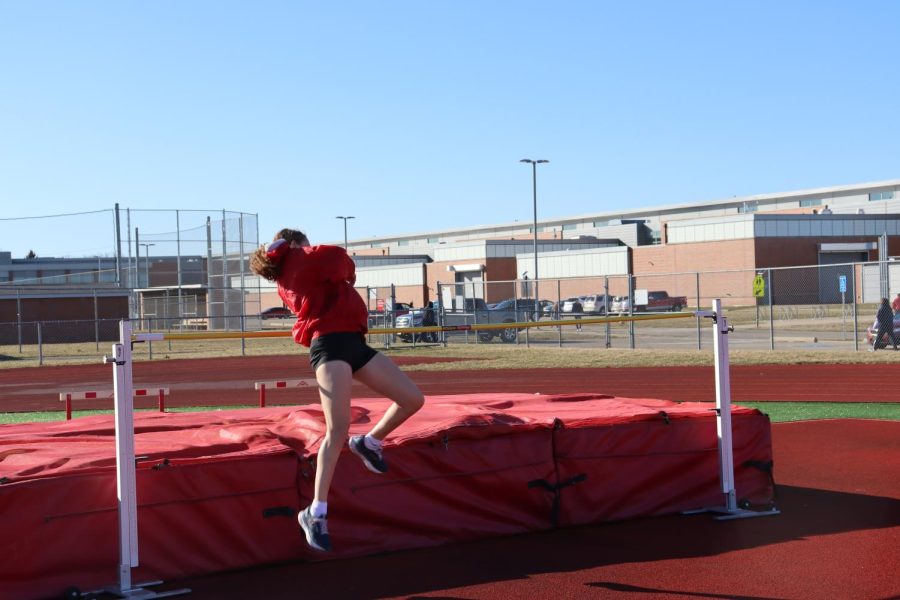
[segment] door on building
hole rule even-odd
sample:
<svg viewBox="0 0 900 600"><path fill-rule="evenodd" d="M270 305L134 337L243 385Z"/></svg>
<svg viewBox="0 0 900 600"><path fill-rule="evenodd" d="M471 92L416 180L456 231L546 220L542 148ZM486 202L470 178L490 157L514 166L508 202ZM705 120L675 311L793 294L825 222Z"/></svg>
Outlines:
<svg viewBox="0 0 900 600"><path fill-rule="evenodd" d="M850 263L865 262L868 258L867 252L824 252L820 251L819 253L818 288L819 304L838 304L842 303L841 282L841 276L845 277L846 291L843 298L847 303L851 303L853 298L853 292L851 283L853 279L853 267Z"/></svg>
<svg viewBox="0 0 900 600"><path fill-rule="evenodd" d="M484 299L484 288L483 273L480 271L457 271L455 275L456 299L457 306L461 308L467 305L464 299L470 299L475 298Z"/></svg>

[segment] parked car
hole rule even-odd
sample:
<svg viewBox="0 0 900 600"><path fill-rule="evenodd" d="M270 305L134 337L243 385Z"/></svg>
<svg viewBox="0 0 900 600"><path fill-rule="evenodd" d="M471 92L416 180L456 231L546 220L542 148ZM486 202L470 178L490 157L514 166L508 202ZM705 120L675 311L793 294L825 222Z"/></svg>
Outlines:
<svg viewBox="0 0 900 600"><path fill-rule="evenodd" d="M542 316L552 317L554 312L555 304L553 301L547 300L541 300L540 302L541 312Z"/></svg>
<svg viewBox="0 0 900 600"><path fill-rule="evenodd" d="M414 309L396 318L395 323L395 328L420 327L424 326L425 309ZM398 336L403 342L413 342L414 340L418 342L437 342L439 337L437 332L421 332L417 333L399 333ZM432 316L434 319L434 312ZM436 322L430 324L436 324Z"/></svg>
<svg viewBox="0 0 900 600"><path fill-rule="evenodd" d="M584 312L584 302L585 296L573 296L565 299L560 303L559 312L562 314L571 314L573 311L576 302L582 305L582 312Z"/></svg>
<svg viewBox="0 0 900 600"><path fill-rule="evenodd" d="M540 310L536 310L535 301L531 299L507 299L496 304L491 308L474 311L475 322L479 324L490 323L519 323L538 320L541 315ZM481 342L489 342L495 337L499 337L503 343L512 343L516 341L519 328L511 327L497 330L486 330L478 331L478 337Z"/></svg>
<svg viewBox="0 0 900 600"><path fill-rule="evenodd" d="M616 296L612 298L612 302L610 304L609 312L612 313L620 313L618 314L627 313L630 311L630 300L629 296L625 295L623 296Z"/></svg>
<svg viewBox="0 0 900 600"><path fill-rule="evenodd" d="M582 302L583 311L588 314L601 315L606 314L607 306L610 301L608 296L604 294L598 294L585 296Z"/></svg>
<svg viewBox="0 0 900 600"><path fill-rule="evenodd" d="M540 317L540 303L536 309L534 299L508 299L489 306L489 310L499 310L518 311L529 318L527 320L535 320Z"/></svg>
<svg viewBox="0 0 900 600"><path fill-rule="evenodd" d="M288 308L275 306L268 308L262 311L259 316L262 320L277 318L281 319L288 318L294 318L295 316Z"/></svg>
<svg viewBox="0 0 900 600"><path fill-rule="evenodd" d="M398 302L394 304L393 310L385 312L384 308L369 311L368 322L368 326L370 329L386 327L391 327L396 318L407 313L412 309L411 305L407 303Z"/></svg>
<svg viewBox="0 0 900 600"><path fill-rule="evenodd" d="M638 307L639 310L654 311L667 311L678 312L687 305L687 300L685 296L669 296L666 291L650 291L648 294L648 304L644 307Z"/></svg>
<svg viewBox="0 0 900 600"><path fill-rule="evenodd" d="M462 313L471 313L477 310L485 310L492 306L485 303L484 299L480 298L464 298L461 306L457 301L455 309L450 306L448 306L443 309L445 314ZM440 313L442 309L441 300L436 300L432 302L436 313Z"/></svg>
<svg viewBox="0 0 900 600"><path fill-rule="evenodd" d="M866 329L866 337L868 344L874 348L874 343L877 338L879 333L877 319ZM895 313L893 319L894 334L898 340L900 337L900 313ZM881 343L878 347L883 347L890 344L889 338L886 332L881 334Z"/></svg>

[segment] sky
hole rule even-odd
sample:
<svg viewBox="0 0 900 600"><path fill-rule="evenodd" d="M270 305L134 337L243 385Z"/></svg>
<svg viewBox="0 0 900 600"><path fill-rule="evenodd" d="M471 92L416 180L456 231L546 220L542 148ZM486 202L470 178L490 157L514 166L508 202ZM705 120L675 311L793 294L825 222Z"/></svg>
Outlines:
<svg viewBox="0 0 900 600"><path fill-rule="evenodd" d="M546 159L537 174L538 219L543 219L899 178L900 43L896 34L900 2L878 2L564 1L363 2L95 1L65 2L0 0L0 249L20 259L31 249L41 256L91 256L113 252L112 207L129 208L147 239L176 229L171 212L154 222L155 209L238 211L257 215L262 241L284 226L303 229L314 243L342 243L346 215L349 240L533 219L532 171L521 158ZM178 227L196 227L205 213L184 212Z"/></svg>

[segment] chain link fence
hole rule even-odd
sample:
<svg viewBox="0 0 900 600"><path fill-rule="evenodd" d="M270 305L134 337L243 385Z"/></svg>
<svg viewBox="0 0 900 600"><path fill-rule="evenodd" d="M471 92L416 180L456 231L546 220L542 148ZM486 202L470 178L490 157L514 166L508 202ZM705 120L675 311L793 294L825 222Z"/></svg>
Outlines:
<svg viewBox="0 0 900 600"><path fill-rule="evenodd" d="M145 319L182 319L184 328L193 329L206 318L206 328L212 330L245 330L247 315L261 315L262 301L259 279L249 273L249 258L259 245L256 215L226 211L162 211L128 210L127 214L128 280L134 282L131 316L142 328Z"/></svg>
<svg viewBox="0 0 900 600"><path fill-rule="evenodd" d="M585 348L694 350L712 347L712 336L702 319L692 318L655 321L586 323L591 318L709 309L714 298L721 298L726 315L736 331L730 342L733 349L820 351L861 351L871 347L870 327L882 296L891 298L900 291L900 263L850 263L809 267L543 280L477 281L438 285L431 310L398 302L395 286L357 288L369 308L369 329L417 327L429 324L461 328L435 335L369 334L370 344L398 348L425 343L458 344L510 344ZM240 283L246 255L219 253L207 280L214 282L206 297L188 292L182 271L183 295L143 296L134 330L150 332L290 330L294 318L262 318L252 287L220 287ZM104 304L94 297L95 318L71 320L13 319L0 320L0 360L16 360L26 364L41 364L101 358L118 336L118 320L104 315ZM136 357L234 355L293 351L293 340L286 338L161 342L135 346ZM464 327L489 323L510 325L486 331L471 331ZM516 325L543 321L549 325L525 328Z"/></svg>

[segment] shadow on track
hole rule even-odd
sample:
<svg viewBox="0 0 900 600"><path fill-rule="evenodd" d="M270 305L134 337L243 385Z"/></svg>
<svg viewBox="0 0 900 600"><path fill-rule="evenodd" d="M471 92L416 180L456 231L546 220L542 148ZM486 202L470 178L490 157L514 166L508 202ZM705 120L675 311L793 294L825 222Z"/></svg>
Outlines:
<svg viewBox="0 0 900 600"><path fill-rule="evenodd" d="M368 598L405 597L473 586L527 579L535 574L576 572L611 565L709 557L740 550L751 550L803 539L855 531L883 529L900 526L900 499L788 486L778 486L779 516L722 522L705 515L647 518L477 541L449 546L313 564L287 564L182 581L177 584L192 588L194 600L250 597L255 590L265 589L272 600L302 597L323 598ZM650 589L655 575L648 573L645 580L624 584L585 581L583 585L597 587L642 585L657 593L685 593ZM703 589L702 578L692 583L690 569L685 565L685 588ZM838 560L823 554L822 561ZM750 600L765 600L755 596L745 596ZM596 575L583 574L595 581Z"/></svg>

